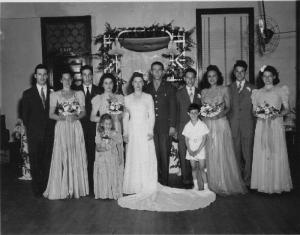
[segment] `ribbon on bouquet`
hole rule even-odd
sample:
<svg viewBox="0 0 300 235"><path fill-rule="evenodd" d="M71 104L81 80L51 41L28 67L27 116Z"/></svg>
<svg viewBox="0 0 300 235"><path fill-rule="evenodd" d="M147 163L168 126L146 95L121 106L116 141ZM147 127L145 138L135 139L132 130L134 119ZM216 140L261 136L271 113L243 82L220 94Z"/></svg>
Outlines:
<svg viewBox="0 0 300 235"><path fill-rule="evenodd" d="M272 124L273 120L268 118L262 120L263 124L262 122L262 146L267 152L267 159L270 160L270 158L273 154L275 146L273 140L273 132L271 124Z"/></svg>

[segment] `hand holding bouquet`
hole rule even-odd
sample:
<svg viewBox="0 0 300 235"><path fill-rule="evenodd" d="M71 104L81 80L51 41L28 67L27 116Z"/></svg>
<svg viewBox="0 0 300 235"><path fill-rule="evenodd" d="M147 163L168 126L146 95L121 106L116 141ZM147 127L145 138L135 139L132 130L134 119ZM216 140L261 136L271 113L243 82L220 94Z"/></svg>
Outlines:
<svg viewBox="0 0 300 235"><path fill-rule="evenodd" d="M117 98L113 97L112 97L108 99L108 110L109 114L121 114L123 112L123 108L124 108L122 103L117 100Z"/></svg>
<svg viewBox="0 0 300 235"><path fill-rule="evenodd" d="M200 111L201 116L208 118L212 118L215 117L220 114L223 110L223 103L212 105L213 104L204 103L201 108Z"/></svg>
<svg viewBox="0 0 300 235"><path fill-rule="evenodd" d="M280 112L281 111L275 108L275 107L268 104L269 103L264 102L264 105L258 105L255 111L256 116L263 119L272 119L278 116Z"/></svg>
<svg viewBox="0 0 300 235"><path fill-rule="evenodd" d="M59 104L58 107L58 111L59 115L62 115L66 117L72 115L79 115L81 111L80 105L78 101L74 101L72 102L64 102Z"/></svg>

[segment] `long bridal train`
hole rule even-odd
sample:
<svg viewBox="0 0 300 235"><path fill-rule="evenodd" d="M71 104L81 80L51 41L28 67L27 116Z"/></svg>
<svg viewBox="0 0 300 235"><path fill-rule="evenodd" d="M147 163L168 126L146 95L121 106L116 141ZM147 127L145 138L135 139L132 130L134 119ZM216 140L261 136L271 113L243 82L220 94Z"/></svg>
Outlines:
<svg viewBox="0 0 300 235"><path fill-rule="evenodd" d="M125 97L125 106L127 111L124 116L124 134L128 136L129 142L127 148L127 154L124 178L123 190L125 194L132 194L134 195L125 196L118 199L118 203L121 207L138 210L159 211L175 211L194 210L206 207L216 199L215 193L208 190L202 191L187 190L168 187L160 185L157 180L157 161L155 152L154 141L148 139L148 133L152 133L155 121L153 100L151 96L142 92L141 96L130 95Z"/></svg>
<svg viewBox="0 0 300 235"><path fill-rule="evenodd" d="M189 190L174 188L163 186L157 183L157 189L150 192L143 192L123 197L118 200L118 203L121 207L138 210L157 211L167 211L165 212L179 211L194 210L206 207L215 201L216 197L215 193L211 191L207 190L201 191Z"/></svg>

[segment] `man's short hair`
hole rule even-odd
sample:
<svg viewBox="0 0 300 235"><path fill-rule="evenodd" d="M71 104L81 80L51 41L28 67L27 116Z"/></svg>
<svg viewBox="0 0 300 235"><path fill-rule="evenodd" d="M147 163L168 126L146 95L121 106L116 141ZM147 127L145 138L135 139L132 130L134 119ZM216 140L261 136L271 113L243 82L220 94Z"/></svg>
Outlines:
<svg viewBox="0 0 300 235"><path fill-rule="evenodd" d="M246 71L248 67L247 63L243 60L237 60L235 64L234 65L234 69L237 67L243 67L245 70Z"/></svg>
<svg viewBox="0 0 300 235"><path fill-rule="evenodd" d="M151 66L151 71L153 67L153 66L157 65L161 66L162 70L164 70L164 66L162 62L158 61L156 61L152 63Z"/></svg>
<svg viewBox="0 0 300 235"><path fill-rule="evenodd" d="M194 74L195 78L197 74L196 70L190 67L186 69L185 68L184 75L185 77L186 75L186 74L190 72Z"/></svg>
<svg viewBox="0 0 300 235"><path fill-rule="evenodd" d="M83 71L88 69L89 70L90 70L93 75L93 67L89 65L85 65L81 67L80 71L81 75Z"/></svg>
<svg viewBox="0 0 300 235"><path fill-rule="evenodd" d="M193 110L197 110L199 113L200 109L200 106L198 104L194 103L190 104L188 108L188 112L192 111Z"/></svg>
<svg viewBox="0 0 300 235"><path fill-rule="evenodd" d="M47 69L46 65L42 64L38 64L35 68L34 73L36 74L38 69L45 69L48 73L48 67Z"/></svg>

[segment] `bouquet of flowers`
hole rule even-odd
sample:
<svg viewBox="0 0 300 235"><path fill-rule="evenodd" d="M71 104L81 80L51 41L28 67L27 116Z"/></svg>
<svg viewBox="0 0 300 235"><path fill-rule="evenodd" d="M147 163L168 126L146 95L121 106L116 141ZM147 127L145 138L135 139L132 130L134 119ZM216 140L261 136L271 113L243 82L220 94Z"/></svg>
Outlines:
<svg viewBox="0 0 300 235"><path fill-rule="evenodd" d="M280 113L280 110L276 109L275 107L268 104L269 103L264 102L264 105L261 105L257 106L256 110L255 111L256 116L263 119L267 119L271 118Z"/></svg>
<svg viewBox="0 0 300 235"><path fill-rule="evenodd" d="M59 104L57 108L58 109L58 113L64 115L62 116L75 115L79 115L79 114L81 111L80 105L78 101L75 101L71 102L64 102Z"/></svg>
<svg viewBox="0 0 300 235"><path fill-rule="evenodd" d="M124 108L123 104L116 99L111 98L109 99L108 100L108 110L109 114L120 114L122 113Z"/></svg>
<svg viewBox="0 0 300 235"><path fill-rule="evenodd" d="M204 103L201 108L200 111L201 116L210 118L213 117L217 116L223 109L223 103L213 105L206 103Z"/></svg>
<svg viewBox="0 0 300 235"><path fill-rule="evenodd" d="M101 138L106 142L104 143L108 144L110 139L111 139L107 133L103 132L101 135Z"/></svg>

